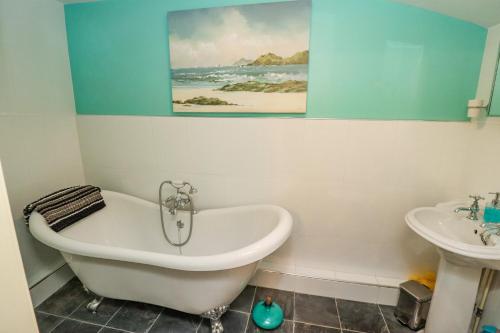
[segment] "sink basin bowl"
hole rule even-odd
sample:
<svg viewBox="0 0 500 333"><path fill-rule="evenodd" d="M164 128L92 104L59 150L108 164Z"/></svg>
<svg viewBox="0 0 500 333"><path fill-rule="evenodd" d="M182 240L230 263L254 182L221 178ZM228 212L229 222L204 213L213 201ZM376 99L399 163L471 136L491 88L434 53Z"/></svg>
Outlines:
<svg viewBox="0 0 500 333"><path fill-rule="evenodd" d="M490 237L486 245L482 241L480 235L484 228L481 226L485 221L472 221L464 217L462 212L458 214L452 211L458 205L448 206L441 205L436 207L426 207L414 209L407 214L406 221L409 227L416 233L439 248L442 255L446 256L447 259L459 265L473 265L481 267L486 267L494 269L500 269L500 246L499 237L495 235Z"/></svg>
<svg viewBox="0 0 500 333"><path fill-rule="evenodd" d="M446 332L461 333L468 333L474 309L483 268L500 269L500 239L497 235L489 237L484 244L480 235L484 231L482 218L476 222L466 218L467 212L454 213L454 210L459 207L467 207L471 204L457 202L439 204L434 207L425 207L413 209L406 216L407 225L419 236L436 246L440 256L440 260L436 284L424 333L442 333Z"/></svg>

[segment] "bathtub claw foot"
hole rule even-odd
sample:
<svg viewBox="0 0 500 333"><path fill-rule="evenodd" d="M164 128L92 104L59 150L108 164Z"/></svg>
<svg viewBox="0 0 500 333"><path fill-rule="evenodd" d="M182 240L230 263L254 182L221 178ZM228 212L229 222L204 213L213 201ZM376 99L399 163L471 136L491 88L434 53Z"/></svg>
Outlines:
<svg viewBox="0 0 500 333"><path fill-rule="evenodd" d="M102 297L98 297L100 298L95 298L86 305L87 310L91 312L92 313L96 313L97 311L97 309L103 300L104 298Z"/></svg>
<svg viewBox="0 0 500 333"><path fill-rule="evenodd" d="M218 320L211 320L211 333L222 333L224 330L222 323L220 319L216 319Z"/></svg>
<svg viewBox="0 0 500 333"><path fill-rule="evenodd" d="M229 305L222 305L224 306L220 306L201 314L201 317L205 318L210 319L211 325L211 333L221 333L224 331L222 323L220 319L223 314L229 309Z"/></svg>

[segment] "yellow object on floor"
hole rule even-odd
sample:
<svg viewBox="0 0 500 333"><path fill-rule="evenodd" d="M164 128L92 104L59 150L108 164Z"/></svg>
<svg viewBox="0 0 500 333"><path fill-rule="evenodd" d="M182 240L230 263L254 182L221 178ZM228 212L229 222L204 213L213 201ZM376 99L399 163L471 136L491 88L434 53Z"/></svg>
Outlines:
<svg viewBox="0 0 500 333"><path fill-rule="evenodd" d="M434 290L435 285L436 281L436 273L434 272L427 272L423 274L415 274L410 276L409 279L412 280L416 281L427 287L432 290Z"/></svg>

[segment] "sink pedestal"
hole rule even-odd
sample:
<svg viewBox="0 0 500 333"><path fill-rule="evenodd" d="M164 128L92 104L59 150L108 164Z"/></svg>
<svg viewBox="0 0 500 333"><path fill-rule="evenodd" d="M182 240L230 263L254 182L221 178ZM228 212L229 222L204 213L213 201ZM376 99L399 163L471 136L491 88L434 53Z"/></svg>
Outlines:
<svg viewBox="0 0 500 333"><path fill-rule="evenodd" d="M455 212L457 208L467 207L467 203L452 202L445 204L440 204L435 207L423 207L414 209L407 214L405 218L409 227L420 236L436 246L440 257L440 265L438 271L436 286L432 301L426 326L425 333L468 333L470 328L479 285L483 268L495 270L500 270L500 246L488 241L486 245L480 235L485 231L482 219L472 221Z"/></svg>
<svg viewBox="0 0 500 333"><path fill-rule="evenodd" d="M440 260L436 284L425 329L425 333L441 333L445 332L462 333L468 333L470 326L473 313L481 275L482 269L476 266L466 266L444 257L453 254L449 253L442 253L445 251L440 250Z"/></svg>

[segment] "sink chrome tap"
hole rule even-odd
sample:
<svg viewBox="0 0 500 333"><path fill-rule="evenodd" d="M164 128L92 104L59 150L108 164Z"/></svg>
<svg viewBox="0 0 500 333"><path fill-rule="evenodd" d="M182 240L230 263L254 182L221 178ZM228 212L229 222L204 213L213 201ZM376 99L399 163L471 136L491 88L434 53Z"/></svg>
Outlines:
<svg viewBox="0 0 500 333"><path fill-rule="evenodd" d="M479 235L484 245L488 245L491 237L493 235L500 236L500 225L497 223L483 223L479 226L484 229L483 230Z"/></svg>
<svg viewBox="0 0 500 333"><path fill-rule="evenodd" d="M476 196L470 195L469 197L473 199L473 202L470 207L460 207L455 209L453 212L458 213L462 211L468 211L469 213L467 217L469 219L475 221L479 220L478 215L478 214L480 210L479 204L479 200L484 200L484 198L480 196Z"/></svg>

